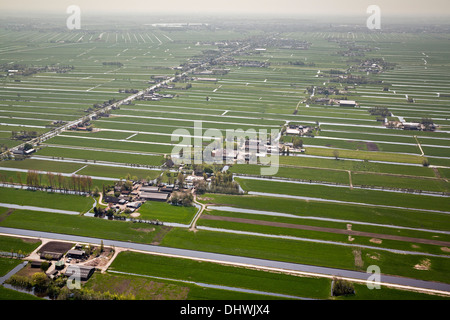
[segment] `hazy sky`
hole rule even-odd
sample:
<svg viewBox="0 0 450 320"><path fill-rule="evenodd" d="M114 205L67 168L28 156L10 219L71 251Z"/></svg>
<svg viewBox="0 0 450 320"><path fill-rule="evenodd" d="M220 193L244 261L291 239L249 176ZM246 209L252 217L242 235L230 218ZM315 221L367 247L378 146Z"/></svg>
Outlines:
<svg viewBox="0 0 450 320"><path fill-rule="evenodd" d="M381 9L382 14L389 15L400 15L406 17L420 15L435 16L450 15L450 0L444 0L323 0L157 0L36 0L0 0L0 12L12 12L19 13L27 11L44 11L65 13L66 9L69 5L78 5L84 13L93 13L101 11L111 13L123 13L134 11L145 13L175 13L179 12L188 13L238 13L306 15L314 14L337 15L366 15L366 10L369 5L378 5Z"/></svg>

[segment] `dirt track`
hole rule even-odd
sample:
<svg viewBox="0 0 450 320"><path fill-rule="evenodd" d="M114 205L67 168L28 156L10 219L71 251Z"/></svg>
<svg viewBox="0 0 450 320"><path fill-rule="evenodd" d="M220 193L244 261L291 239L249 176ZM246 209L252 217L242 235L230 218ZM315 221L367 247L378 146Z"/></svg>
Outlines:
<svg viewBox="0 0 450 320"><path fill-rule="evenodd" d="M202 215L201 219L212 220L217 220L235 222L252 224L279 227L298 229L305 230L316 231L340 234L356 236L361 236L374 238L381 239L402 241L409 242L442 246L446 247L450 247L450 242L435 240L416 238L399 236L373 233L357 231L344 229L340 229L302 225L267 221L250 219L239 218L219 216L209 215Z"/></svg>

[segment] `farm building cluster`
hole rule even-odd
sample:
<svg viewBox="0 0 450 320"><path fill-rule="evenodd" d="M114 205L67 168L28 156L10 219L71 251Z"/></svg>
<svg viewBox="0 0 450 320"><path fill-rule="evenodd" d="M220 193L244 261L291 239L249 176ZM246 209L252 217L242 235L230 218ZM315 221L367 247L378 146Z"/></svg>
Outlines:
<svg viewBox="0 0 450 320"><path fill-rule="evenodd" d="M310 135L313 129L313 127L311 126L305 126L293 124L291 124L286 127L285 135L297 135L299 136Z"/></svg>
<svg viewBox="0 0 450 320"><path fill-rule="evenodd" d="M408 130L427 131L435 131L437 127L434 123L415 122L395 121L388 121L384 123L386 127L394 129Z"/></svg>
<svg viewBox="0 0 450 320"><path fill-rule="evenodd" d="M355 101L353 100L344 100L346 99L341 100L328 98L317 98L312 101L316 104L317 104L329 106L337 106L335 105L342 107L356 107L360 105Z"/></svg>
<svg viewBox="0 0 450 320"><path fill-rule="evenodd" d="M38 248L27 258L30 262L30 268L33 269L39 268L44 270L46 275L51 279L62 276L83 281L87 281L94 273L97 268L100 269L108 265L113 255L113 250L108 247L104 247L102 243L98 246L87 245L78 243L74 245L73 243L66 242L48 241Z"/></svg>
<svg viewBox="0 0 450 320"><path fill-rule="evenodd" d="M144 184L133 180L132 185L132 190L124 189L121 184L116 184L113 191L108 192L103 201L108 204L110 207L122 212L125 211L129 213L133 213L146 201L155 201L166 202L174 191L178 191L179 187L175 185L152 185L146 182Z"/></svg>

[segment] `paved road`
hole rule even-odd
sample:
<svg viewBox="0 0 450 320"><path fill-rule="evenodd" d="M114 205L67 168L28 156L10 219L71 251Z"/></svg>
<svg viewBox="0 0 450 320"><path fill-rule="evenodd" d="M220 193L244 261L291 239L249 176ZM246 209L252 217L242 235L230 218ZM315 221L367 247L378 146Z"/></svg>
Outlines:
<svg viewBox="0 0 450 320"><path fill-rule="evenodd" d="M105 246L113 246L146 253L160 254L192 259L208 261L239 266L245 266L285 272L291 272L313 276L326 277L330 277L337 276L347 278L356 281L367 281L371 274L355 271L322 267L277 261L221 254L182 249L119 241L110 240L53 233L29 230L0 227L0 234L35 237L84 243L100 244L102 240ZM399 287L406 286L406 287L437 292L450 296L450 284L427 281L394 276L381 275L380 281L382 285L396 286Z"/></svg>

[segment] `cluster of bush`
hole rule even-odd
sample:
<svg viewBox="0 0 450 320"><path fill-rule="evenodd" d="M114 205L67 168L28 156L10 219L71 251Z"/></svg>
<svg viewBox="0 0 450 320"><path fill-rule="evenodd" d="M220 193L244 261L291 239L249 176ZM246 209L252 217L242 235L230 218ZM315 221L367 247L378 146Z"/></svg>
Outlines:
<svg viewBox="0 0 450 320"><path fill-rule="evenodd" d="M334 278L336 279L333 279L332 296L339 296L354 295L355 293L354 285L351 282L341 279Z"/></svg>
<svg viewBox="0 0 450 320"><path fill-rule="evenodd" d="M86 288L74 289L70 289L67 285L67 276L60 276L51 280L44 272L37 272L30 277L17 275L14 275L6 282L13 286L22 288L29 291L34 290L35 294L42 297L47 296L51 299L58 300L133 300L136 298L131 294L124 294L110 293L109 291L103 292L97 292L91 289Z"/></svg>
<svg viewBox="0 0 450 320"><path fill-rule="evenodd" d="M231 172L228 171L224 172L217 171L213 177L212 176L210 184L203 180L200 180L195 183L196 190L198 194L211 193L238 194L241 194L240 186L237 182L233 181L233 177Z"/></svg>
<svg viewBox="0 0 450 320"><path fill-rule="evenodd" d="M192 206L193 200L193 196L191 192L173 192L171 195L171 196L168 201L170 204L175 205L188 206Z"/></svg>

